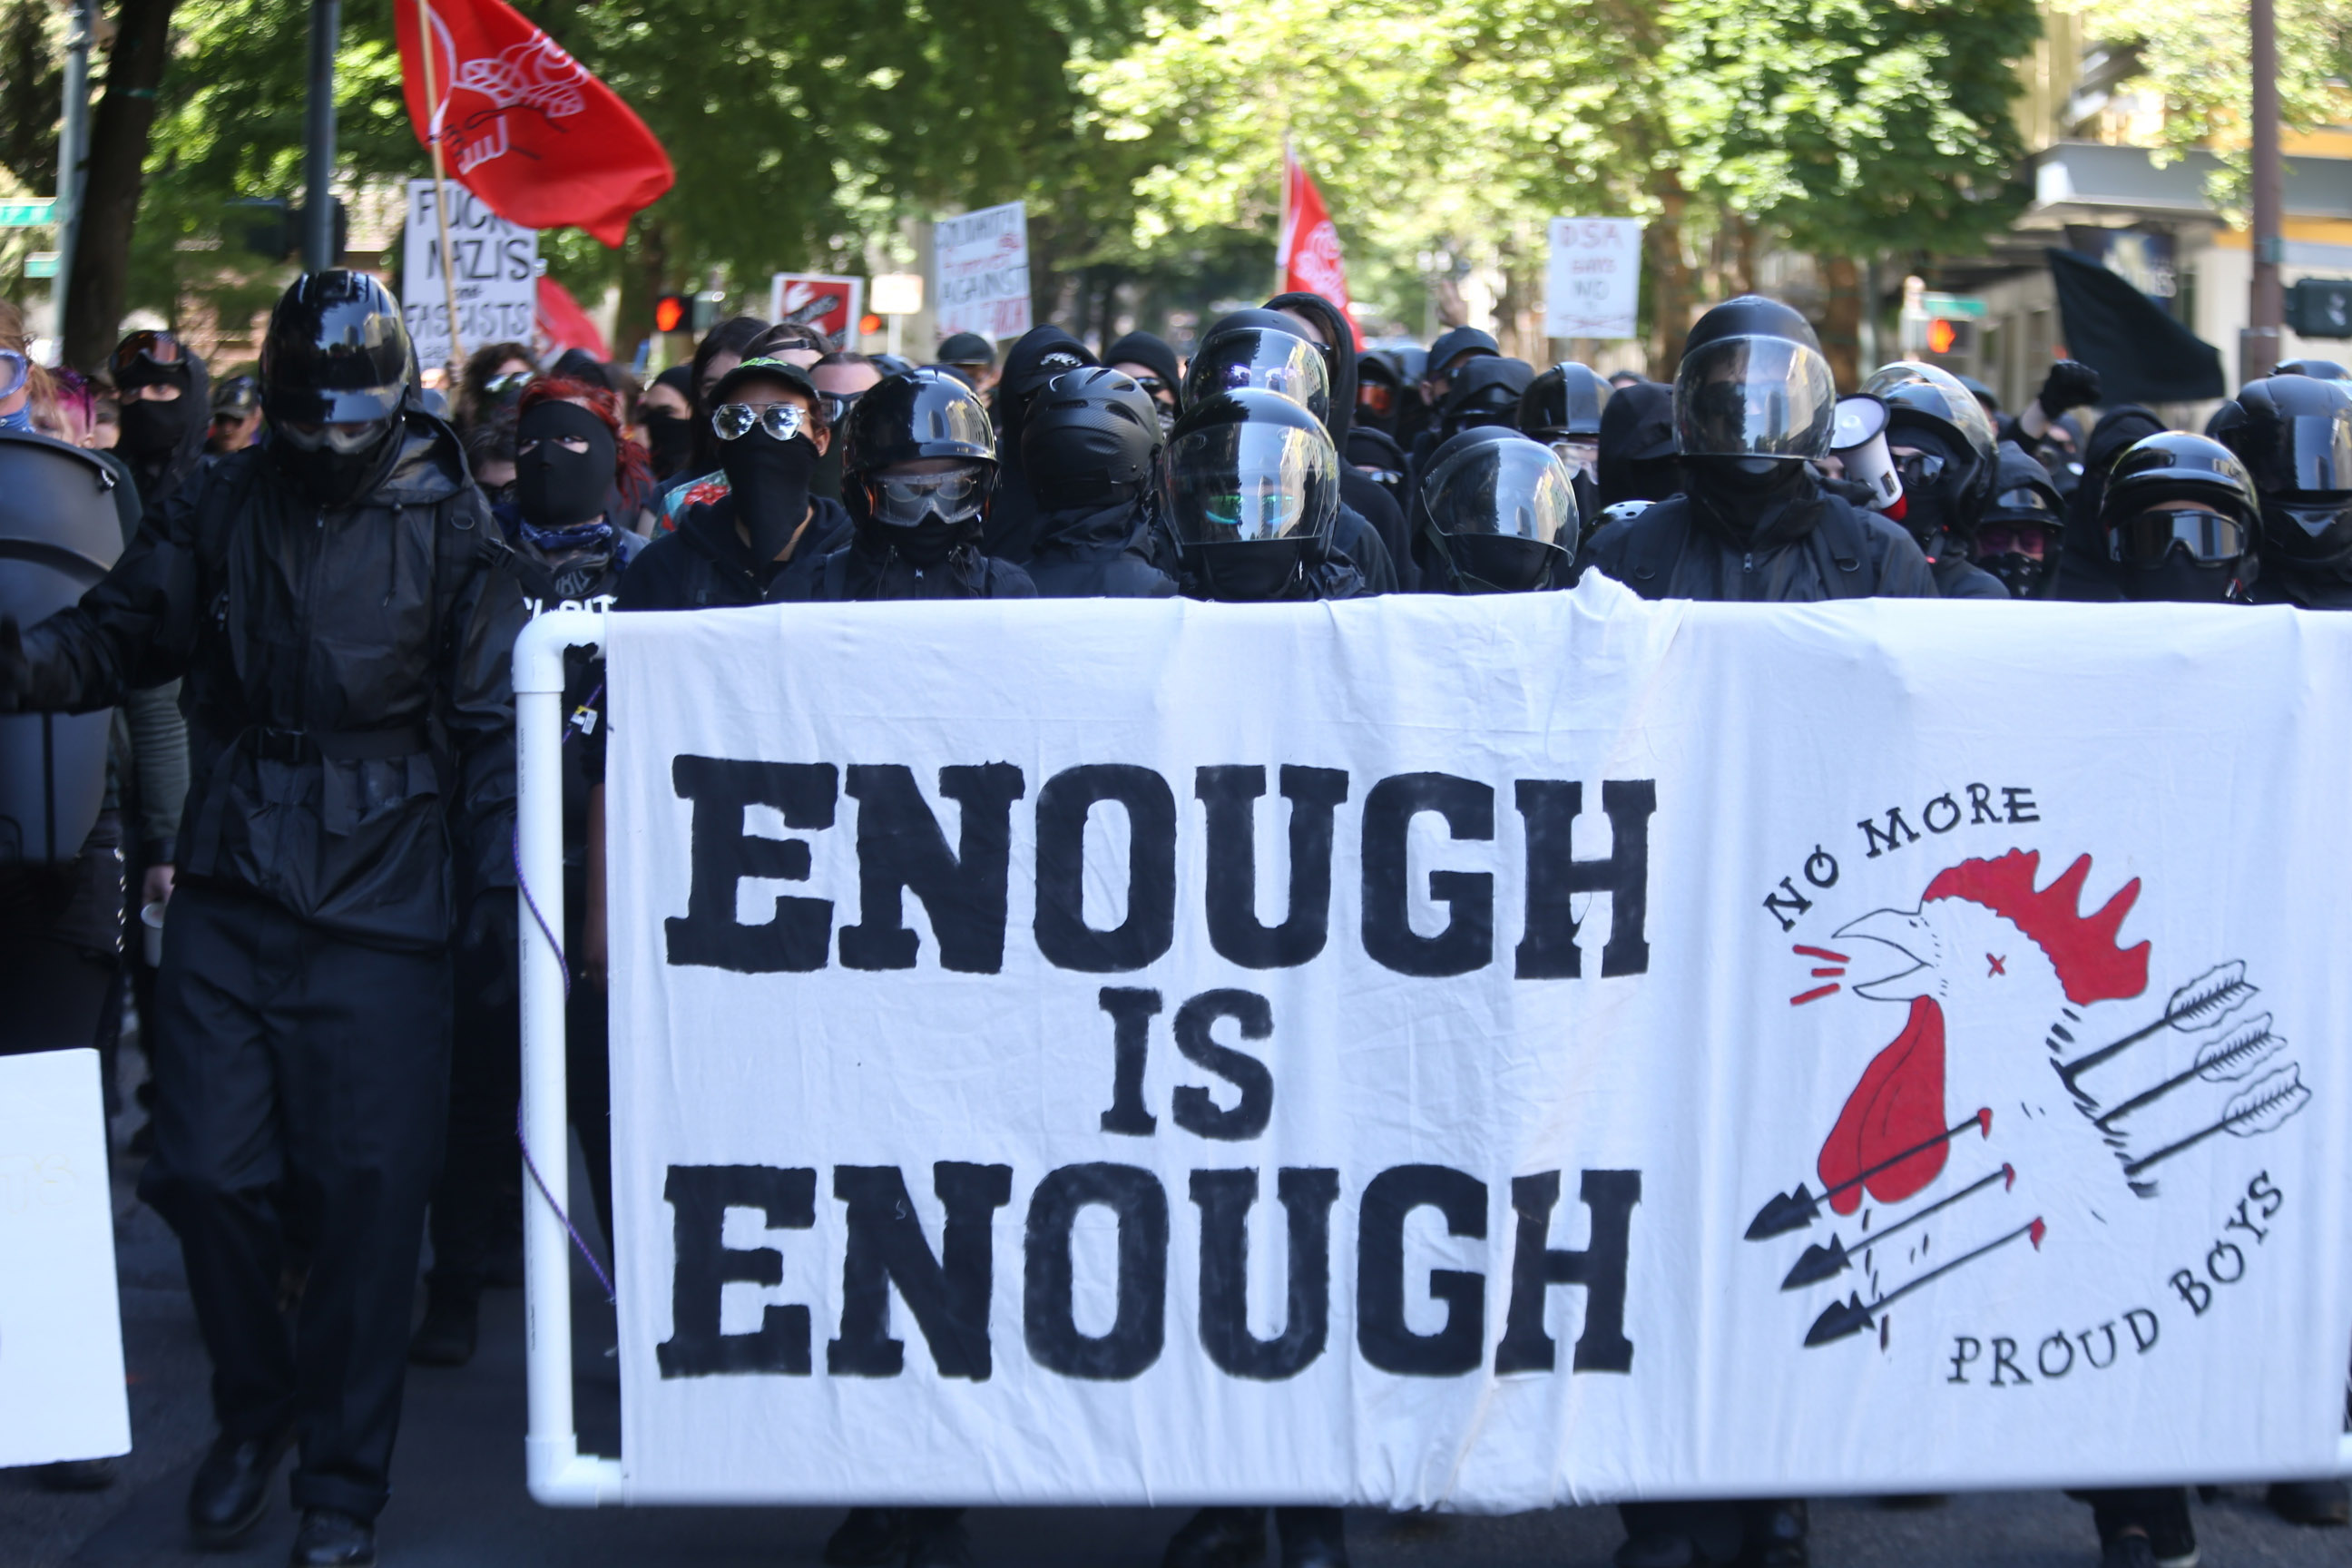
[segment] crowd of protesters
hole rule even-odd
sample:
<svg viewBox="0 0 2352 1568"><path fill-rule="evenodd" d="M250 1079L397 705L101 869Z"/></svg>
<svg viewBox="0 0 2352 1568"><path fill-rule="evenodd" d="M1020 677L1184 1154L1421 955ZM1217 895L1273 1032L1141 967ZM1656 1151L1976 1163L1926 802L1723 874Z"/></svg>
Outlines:
<svg viewBox="0 0 2352 1568"><path fill-rule="evenodd" d="M2336 365L2301 361L2245 386L2193 434L2137 405L2103 406L2097 374L2062 360L2022 410L1928 364L1891 363L1843 402L1806 319L1769 299L1730 300L1694 323L1672 383L1509 358L1486 332L1457 326L1425 350L1359 352L1351 321L1319 296L1288 293L1211 323L1186 356L1146 331L1093 348L1051 325L998 345L960 333L927 366L848 351L809 326L732 318L648 383L577 350L545 363L524 343L483 346L444 395L425 390L391 298L364 274L305 277L278 304L257 371L220 380L172 332L135 331L94 374L35 365L17 312L0 304L0 465L95 463L123 549L79 603L30 625L0 616L0 711L115 712L110 753L80 853L0 866L0 1053L137 1041L146 1060L140 1190L177 1232L208 1353L219 1429L186 1505L199 1543L230 1548L255 1527L290 1450L299 1565L373 1563L406 1362L457 1367L473 1358L482 1292L520 1283L513 710L506 656L527 616L563 602L643 611L881 598L1172 597L1264 603L1563 589L1595 570L1646 596L1795 603L1869 595L2352 605L2352 383ZM603 684L592 649L572 650L565 789L572 1106L599 1220L612 1215L603 842ZM1807 1562L1802 1501L1626 1505L1622 1568ZM2087 1493L2106 1568L2187 1568L2198 1555L2188 1493L2158 1489ZM828 1563L968 1563L961 1510L855 1507L827 1543ZM1267 1557L1268 1510L1204 1508L1169 1543L1167 1568L1235 1568ZM1273 1536L1286 1568L1347 1563L1338 1509L1273 1509ZM2340 1484L2280 1483L2271 1505L2298 1523L2346 1523ZM52 1468L58 1487L110 1485L100 1460ZM160 965L135 936L161 923Z"/></svg>

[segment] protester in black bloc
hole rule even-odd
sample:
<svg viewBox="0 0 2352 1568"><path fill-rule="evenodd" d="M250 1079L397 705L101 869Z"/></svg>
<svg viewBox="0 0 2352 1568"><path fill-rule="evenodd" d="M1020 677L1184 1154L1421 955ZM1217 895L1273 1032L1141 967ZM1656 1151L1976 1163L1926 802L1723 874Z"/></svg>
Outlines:
<svg viewBox="0 0 2352 1568"><path fill-rule="evenodd" d="M999 449L982 547L988 556L1017 563L1025 562L1034 547L1038 509L1020 458L1022 428L1028 404L1052 379L1064 372L1097 363L1094 355L1061 328L1047 325L1035 328L1017 341L1007 355L990 403Z"/></svg>
<svg viewBox="0 0 2352 1568"><path fill-rule="evenodd" d="M1117 368L1085 368L1066 373L1050 383L1031 406L1023 438L1024 466L1043 511L1028 573L1042 597L1166 598L1177 594L1176 581L1154 563L1165 440L1152 397L1133 379Z"/></svg>
<svg viewBox="0 0 2352 1568"><path fill-rule="evenodd" d="M2045 467L2015 442L2003 441L1997 449L1993 493L1979 516L1974 543L1975 564L1999 580L2011 598L2021 600L2050 600L2056 596L2064 532L2064 505Z"/></svg>
<svg viewBox="0 0 2352 1568"><path fill-rule="evenodd" d="M2068 502L2068 527L2061 565L2060 599L2083 602L2116 602L2126 597L2108 552L2102 513L2106 474L2118 458L2135 443L2167 427L2151 410L2137 405L2124 405L2104 413L2084 441L2082 472Z"/></svg>
<svg viewBox="0 0 2352 1568"><path fill-rule="evenodd" d="M1328 431L1332 402L1328 359L1303 332L1297 319L1270 310L1245 310L1225 316L1208 329L1188 366L1184 399L1189 412L1221 391L1253 389L1267 391L1293 402ZM1343 467L1339 506L1330 548L1352 563L1371 593L1397 592L1401 565L1367 519L1347 503L1347 477L1354 471ZM1376 489L1378 484L1358 474L1359 484Z"/></svg>
<svg viewBox="0 0 2352 1568"><path fill-rule="evenodd" d="M1407 508L1407 461L1404 452L1393 437L1380 429L1360 425L1351 426L1343 456L1348 465L1377 484L1403 512Z"/></svg>
<svg viewBox="0 0 2352 1568"><path fill-rule="evenodd" d="M1980 401L1947 371L1912 361L1884 365L1864 382L1864 393L1879 397L1888 409L1885 439L1904 490L1903 524L1929 561L1941 598L1999 600L2010 596L1998 579L1975 566L1972 556L1977 517L1993 488L1997 440Z"/></svg>
<svg viewBox="0 0 2352 1568"><path fill-rule="evenodd" d="M678 364L662 372L646 389L637 405L637 422L649 455L652 474L663 485L683 476L694 455L696 441L692 366Z"/></svg>
<svg viewBox="0 0 2352 1568"><path fill-rule="evenodd" d="M1601 424L1614 388L1589 366L1563 361L1536 376L1522 397L1517 421L1520 431L1549 447L1567 468L1575 486L1580 513L1579 531L1591 526L1599 512L1597 476Z"/></svg>
<svg viewBox="0 0 2352 1568"><path fill-rule="evenodd" d="M130 467L143 510L155 510L184 484L205 458L209 407L208 384L203 362L170 331L142 331L125 337L111 355L109 370L120 396L121 434L115 454Z"/></svg>
<svg viewBox="0 0 2352 1568"><path fill-rule="evenodd" d="M1357 355L1357 396L1351 430L1374 429L1393 440L1404 411L1404 381L1391 356L1377 351L1368 351Z"/></svg>
<svg viewBox="0 0 2352 1568"><path fill-rule="evenodd" d="M2352 384L2288 374L2249 383L2221 411L2211 432L2245 463L2259 495L2263 571L2256 594L2257 601L2329 610L2352 609Z"/></svg>
<svg viewBox="0 0 2352 1568"><path fill-rule="evenodd" d="M1150 331L1132 331L1110 343L1102 355L1102 363L1132 377L1154 405L1164 435L1181 415L1181 376L1179 358L1172 346Z"/></svg>
<svg viewBox="0 0 2352 1568"><path fill-rule="evenodd" d="M520 1098L520 1000L509 954L467 954L455 964L456 1005L446 1150L429 1215L433 1258L425 1316L408 1348L412 1362L442 1366L464 1365L475 1352L480 1293L507 1262L519 1273L522 1177L515 1138L515 1109ZM602 386L553 376L533 382L518 404L514 497L494 511L512 556L509 564L530 614L612 595L644 541L607 511L614 489L646 467L642 447L622 439L614 397ZM567 1083L600 1220L611 1235L609 1097L606 1069L606 992L577 984L567 993ZM583 910L588 776L581 737L569 734L563 755L567 933L564 951L576 952ZM601 665L585 647L568 650L564 712L586 711L601 688Z"/></svg>
<svg viewBox="0 0 2352 1568"><path fill-rule="evenodd" d="M759 318L740 315L716 324L698 342L689 368L693 444L689 458L662 493L657 510L660 531L675 530L689 503L687 493L696 486L721 478L719 453L709 425L713 406L712 396L719 381L747 358L757 355L753 346L769 330L769 324Z"/></svg>
<svg viewBox="0 0 2352 1568"><path fill-rule="evenodd" d="M512 407L538 368L529 345L509 342L484 345L468 355L454 399L455 422L463 432L499 406Z"/></svg>
<svg viewBox="0 0 2352 1568"><path fill-rule="evenodd" d="M1812 329L1794 309L1759 296L1744 296L1710 309L1691 330L1672 393L1685 491L1627 521L1605 524L1586 542L1578 567L1595 566L1647 598L1800 601L1876 595L1936 597L1930 568L1916 544L1899 527L1821 489L1811 463L1827 455L1833 425L1834 385ZM1612 410L1640 389L1618 393Z"/></svg>
<svg viewBox="0 0 2352 1568"><path fill-rule="evenodd" d="M1475 327L1463 326L1450 329L1440 335L1429 349L1419 389L1423 406L1427 412L1427 419L1414 434L1416 447L1420 437L1428 432L1428 425L1452 398L1454 376L1469 362L1478 357L1501 355L1500 345L1491 334Z"/></svg>
<svg viewBox="0 0 2352 1568"><path fill-rule="evenodd" d="M185 675L194 763L160 983L155 1151L140 1189L178 1232L214 1376L220 1436L196 1470L188 1517L200 1540L226 1545L260 1521L278 1461L299 1433L297 1564L371 1563L397 1422L414 1279L446 1094L451 929L472 952L513 954L513 715L507 665L521 611L486 507L468 483L454 433L414 405L416 369L396 302L366 275L332 270L297 280L274 310L260 361L269 441L216 461L162 504L131 549L82 603L26 633L0 623L0 710L86 710L119 702L124 687ZM289 1201L315 1248L293 1331L278 1304Z"/></svg>
<svg viewBox="0 0 2352 1568"><path fill-rule="evenodd" d="M1436 449L1417 493L1417 576L1423 591L1470 594L1534 591L1552 587L1567 565L1580 526L1578 500L1570 472L1552 449L1525 436L1496 426L1481 426L1460 433Z"/></svg>
<svg viewBox="0 0 2352 1568"><path fill-rule="evenodd" d="M258 382L254 376L239 374L229 378L214 390L211 401L211 418L205 447L208 454L220 455L247 448L259 439L262 426Z"/></svg>
<svg viewBox="0 0 2352 1568"><path fill-rule="evenodd" d="M1681 492L1682 476L1676 450L1673 387L1664 384L1637 380L1619 387L1601 413L1596 452L1596 503L1603 510L1629 501L1658 502Z"/></svg>
<svg viewBox="0 0 2352 1568"><path fill-rule="evenodd" d="M1536 372L1528 362L1497 355L1475 356L1452 377L1452 391L1442 408L1437 431L1439 445L1468 429L1486 426L1517 429L1521 401L1534 382Z"/></svg>
<svg viewBox="0 0 2352 1568"><path fill-rule="evenodd" d="M1358 366L1353 327L1343 312L1328 300L1310 292L1290 292L1268 300L1266 308L1297 323L1322 357L1329 384L1329 403L1322 419L1337 450L1344 456L1348 451L1359 392ZM1341 508L1370 523L1389 563L1385 571L1375 562L1357 559L1372 591L1391 593L1410 580L1411 540L1403 511L1389 490L1343 461L1340 471Z"/></svg>

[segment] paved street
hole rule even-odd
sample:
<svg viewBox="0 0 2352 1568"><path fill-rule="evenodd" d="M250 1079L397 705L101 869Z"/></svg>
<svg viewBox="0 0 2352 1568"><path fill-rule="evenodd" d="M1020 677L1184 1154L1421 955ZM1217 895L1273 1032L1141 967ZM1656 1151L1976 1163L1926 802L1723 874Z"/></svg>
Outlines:
<svg viewBox="0 0 2352 1568"><path fill-rule="evenodd" d="M384 1561L394 1568L788 1568L814 1563L837 1511L734 1509L551 1511L533 1505L522 1487L523 1353L520 1292L500 1290L488 1298L481 1353L468 1369L412 1373L392 1504L382 1523ZM41 1490L26 1472L0 1471L0 1568L274 1568L285 1560L294 1520L281 1511L237 1553L197 1553L186 1544L180 1515L190 1472L208 1436L205 1362L182 1283L176 1246L158 1218L134 1199L117 1173L118 1232L135 1448L117 1486L97 1496L62 1497ZM1974 1495L1927 1511L1894 1511L1864 1500L1814 1505L1817 1563L1942 1568L2088 1568L2096 1562L2087 1511L2053 1492ZM1351 1517L1350 1549L1360 1568L1601 1568L1619 1538L1612 1509L1571 1509L1506 1519ZM980 1562L993 1568L1151 1568L1183 1510L975 1510L971 1519ZM2206 1563L2213 1568L2310 1568L2352 1561L2352 1532L2301 1531L2274 1520L2252 1489L2231 1489L2198 1510ZM583 1438L608 1452L617 1429L617 1377L605 1357L610 1319L583 1270L579 1271Z"/></svg>

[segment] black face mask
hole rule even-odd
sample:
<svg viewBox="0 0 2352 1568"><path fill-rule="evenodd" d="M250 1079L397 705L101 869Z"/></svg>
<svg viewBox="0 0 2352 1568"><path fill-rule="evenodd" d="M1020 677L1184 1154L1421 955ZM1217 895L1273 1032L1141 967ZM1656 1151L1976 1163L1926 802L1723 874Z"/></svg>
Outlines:
<svg viewBox="0 0 2352 1568"><path fill-rule="evenodd" d="M1445 547L1461 589L1468 593L1529 592L1548 586L1554 568L1566 555L1559 546L1527 538L1490 534L1444 535Z"/></svg>
<svg viewBox="0 0 2352 1568"><path fill-rule="evenodd" d="M1629 460L1623 466L1627 493L1619 499L1662 500L1682 491L1683 480L1678 458L1670 455L1661 458Z"/></svg>
<svg viewBox="0 0 2352 1568"><path fill-rule="evenodd" d="M668 479L683 472L693 458L696 421L690 417L656 410L647 412L643 420L653 472L657 479Z"/></svg>
<svg viewBox="0 0 2352 1568"><path fill-rule="evenodd" d="M814 443L803 435L778 441L757 426L738 439L717 443L738 518L749 531L751 555L755 563L772 562L809 516L811 477L820 456Z"/></svg>
<svg viewBox="0 0 2352 1568"><path fill-rule="evenodd" d="M2116 569L2126 598L2137 602L2209 604L2233 602L2242 597L2240 590L2252 574L2246 560L2209 565L2199 563L2185 549L2176 549L2159 564L2151 568L2126 564Z"/></svg>
<svg viewBox="0 0 2352 1568"><path fill-rule="evenodd" d="M314 447L299 444L287 430L272 430L267 447L275 467L314 504L331 509L359 501L384 469L392 448L398 442L403 422L394 415L372 422L372 431L356 440L344 442L345 450L322 438Z"/></svg>
<svg viewBox="0 0 2352 1568"><path fill-rule="evenodd" d="M959 548L973 540L977 525L973 520L951 522L931 513L914 525L893 525L869 520L865 525L873 539L917 568L929 569L938 567Z"/></svg>
<svg viewBox="0 0 2352 1568"><path fill-rule="evenodd" d="M2058 552L2054 544L2044 557L2038 558L2013 552L1995 556L1979 556L1974 564L1998 578L2013 600L2033 600L2055 597Z"/></svg>
<svg viewBox="0 0 2352 1568"><path fill-rule="evenodd" d="M172 400L126 399L120 407L121 447L126 460L135 463L158 461L168 458L179 449L189 430L194 409L190 399L184 395Z"/></svg>
<svg viewBox="0 0 2352 1568"><path fill-rule="evenodd" d="M1298 581L1307 549L1304 540L1286 540L1195 546L1199 575L1211 598L1224 602L1248 603L1271 601L1286 596Z"/></svg>
<svg viewBox="0 0 2352 1568"><path fill-rule="evenodd" d="M590 411L567 402L552 401L535 405L518 426L515 499L526 522L549 531L597 521L604 515L615 474L616 441L605 424ZM586 443L585 451L574 452L563 444L566 439Z"/></svg>

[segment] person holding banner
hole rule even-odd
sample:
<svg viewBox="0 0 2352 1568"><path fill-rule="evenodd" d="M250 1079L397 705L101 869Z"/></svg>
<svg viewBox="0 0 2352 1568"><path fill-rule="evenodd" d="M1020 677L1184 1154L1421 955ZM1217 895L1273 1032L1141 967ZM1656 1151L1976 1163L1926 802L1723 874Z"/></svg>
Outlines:
<svg viewBox="0 0 2352 1568"><path fill-rule="evenodd" d="M1417 541L1416 572L1424 590L1463 594L1538 591L1554 586L1579 533L1579 510L1572 479L1558 456L1536 440L1497 426L1465 430L1437 448L1415 498L1422 535Z"/></svg>
<svg viewBox="0 0 2352 1568"><path fill-rule="evenodd" d="M1159 511L1164 438L1154 402L1135 380L1116 369L1091 367L1065 373L1038 398L1024 433L1024 462L1044 510L1029 572L1042 597L1164 598L1177 595L1176 582L1152 562L1162 522Z"/></svg>
<svg viewBox="0 0 2352 1568"><path fill-rule="evenodd" d="M1039 508L1022 461L1022 427L1029 404L1052 379L1069 370L1097 364L1097 356L1059 327L1041 325L1023 335L1009 352L989 402L998 443L993 493L988 504L983 550L989 556L1019 564L1026 562L1034 547Z"/></svg>

